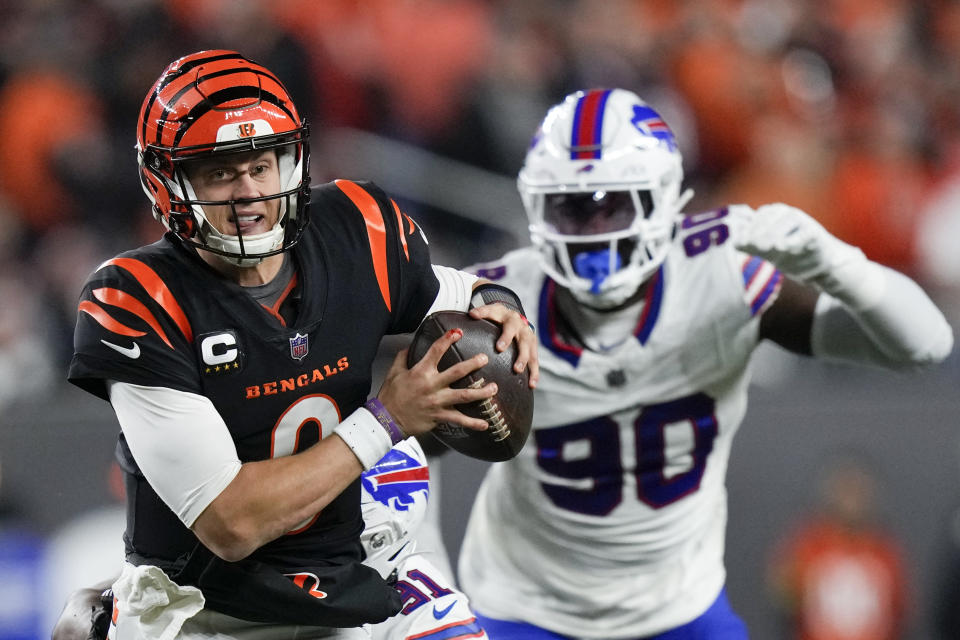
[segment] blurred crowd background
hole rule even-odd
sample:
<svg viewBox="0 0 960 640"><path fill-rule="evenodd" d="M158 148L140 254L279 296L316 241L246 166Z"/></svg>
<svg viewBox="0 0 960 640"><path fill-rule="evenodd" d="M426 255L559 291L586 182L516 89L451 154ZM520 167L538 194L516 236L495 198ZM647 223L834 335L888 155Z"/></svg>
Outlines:
<svg viewBox="0 0 960 640"><path fill-rule="evenodd" d="M89 409L63 382L72 347L76 300L84 278L105 258L160 236L137 178L134 130L143 96L164 67L178 56L206 48L235 48L278 73L313 127L312 172L315 183L339 177L372 179L392 193L427 230L439 262L459 267L526 243L526 221L513 183L528 143L544 111L572 90L614 85L634 90L659 110L680 138L687 181L697 192L688 212L734 202L755 205L779 200L803 208L839 237L863 248L869 257L910 274L929 290L955 326L960 326L960 155L960 2L945 0L275 0L0 0L0 376L0 457L5 475L0 504L43 541L76 511L65 493L37 497L31 479L62 474L64 461L38 465L38 449L61 441L68 415L94 416L109 442L116 430L104 408ZM951 479L923 489L941 505L959 502L960 455L952 399L960 369L954 356L922 389L949 395L923 404L948 440L930 443L948 467L935 477ZM908 532L918 523L898 521L895 513L887 515L905 534L905 562L912 565L909 637L934 637L942 563L932 558L933 533L914 544ZM765 369L783 390L856 383L859 372L777 363ZM755 573L732 595L761 629L766 587ZM71 481L98 501L109 501L108 483L96 484L102 470ZM733 506L751 512L751 494L737 494L737 454L731 462ZM874 391L902 387L899 379L879 376ZM72 464L81 464L89 451L79 445ZM907 466L885 472L895 478L913 471ZM11 589L0 574L0 602ZM860 395L865 404L876 403L868 388ZM911 424L911 431L923 435L927 424ZM912 400L885 394L886 403ZM110 450L88 455L108 461ZM918 526L940 530L939 520Z"/></svg>

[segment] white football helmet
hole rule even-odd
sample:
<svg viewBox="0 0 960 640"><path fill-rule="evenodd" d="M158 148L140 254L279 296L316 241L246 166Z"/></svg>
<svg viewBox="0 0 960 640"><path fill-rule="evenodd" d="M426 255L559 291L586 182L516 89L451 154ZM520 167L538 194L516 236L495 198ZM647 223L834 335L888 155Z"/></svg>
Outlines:
<svg viewBox="0 0 960 640"><path fill-rule="evenodd" d="M378 571L384 578L388 577L401 561L414 551L415 543L413 536L425 520L429 490L429 470L426 457L418 441L411 436L397 444L375 465L361 475L361 506L365 527L361 535L361 542L366 553L364 563Z"/></svg>
<svg viewBox="0 0 960 640"><path fill-rule="evenodd" d="M627 300L660 267L675 236L681 209L693 194L690 190L680 193L683 174L681 157L673 132L656 111L634 93L620 89L577 91L549 110L532 142L519 175L518 186L529 220L532 243L540 249L544 271L583 303L596 308L611 308Z"/></svg>

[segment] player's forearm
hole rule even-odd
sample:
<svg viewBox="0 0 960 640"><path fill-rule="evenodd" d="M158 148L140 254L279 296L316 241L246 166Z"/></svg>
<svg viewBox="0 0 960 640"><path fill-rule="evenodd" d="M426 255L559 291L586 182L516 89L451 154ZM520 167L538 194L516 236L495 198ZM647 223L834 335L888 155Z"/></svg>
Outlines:
<svg viewBox="0 0 960 640"><path fill-rule="evenodd" d="M220 557L229 561L240 560L265 544L307 523L321 511L360 475L363 467L350 448L339 437L328 437L301 453L274 459L245 463L235 478L201 514L191 527L204 544Z"/></svg>
<svg viewBox="0 0 960 640"><path fill-rule="evenodd" d="M948 356L953 346L953 331L941 312L923 290L910 278L891 269L864 259L854 271L834 277L819 301L815 312L811 335L813 354L821 357L876 365L895 369L916 367L940 362ZM857 293L863 282L869 282L870 295L862 296Z"/></svg>
<svg viewBox="0 0 960 640"><path fill-rule="evenodd" d="M953 342L952 331L942 314L918 285L906 276L869 260L860 249L836 238L805 212L779 202L754 209L740 205L730 206L729 216L738 249L768 260L793 279L814 286L824 294L818 302L811 329L811 346L814 355L893 368L905 368L939 362L950 353Z"/></svg>

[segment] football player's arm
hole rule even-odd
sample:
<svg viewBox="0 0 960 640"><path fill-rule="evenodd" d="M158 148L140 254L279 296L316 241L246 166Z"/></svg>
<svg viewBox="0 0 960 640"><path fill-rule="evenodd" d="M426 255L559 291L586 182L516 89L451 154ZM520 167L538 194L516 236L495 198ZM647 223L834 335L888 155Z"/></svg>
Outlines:
<svg viewBox="0 0 960 640"><path fill-rule="evenodd" d="M801 318L810 318L808 353L826 359L875 365L892 369L906 369L940 362L948 356L953 347L953 332L942 313L920 287L905 275L867 259L862 251L835 238L806 213L787 205L775 204L762 207L755 211L747 207L731 207L737 246L747 252L767 259L792 279L807 286L810 291L802 292L802 286L785 285L781 296L767 312L775 312L766 325L761 320L761 335L783 344L789 334L776 330L788 324L782 318L794 308L799 315L798 324L792 327L793 332L802 332ZM818 292L811 313L810 306L814 292Z"/></svg>
<svg viewBox="0 0 960 640"><path fill-rule="evenodd" d="M427 315L439 310L450 310L469 311L472 317L488 319L502 326L502 332L496 346L497 350L503 352L515 339L518 347L518 354L513 369L518 373L529 367L529 384L531 388L536 386L539 376L539 368L537 350L537 338L530 323L526 318L519 298L512 290L464 271L442 266L434 265L433 270L440 284L437 296Z"/></svg>
<svg viewBox="0 0 960 640"><path fill-rule="evenodd" d="M130 450L150 485L159 496L213 553L230 562L242 559L261 546L291 530L321 511L366 469L374 465L400 438L425 432L460 415L455 405L490 397L497 390L492 383L479 389L454 389L449 385L483 365L483 353L440 372L436 369L441 356L460 336L447 335L439 337L417 366L396 372L383 386L396 391L386 398L382 387L380 395L392 432L373 408L359 408L335 426L333 435L294 455L241 463L226 423L207 397L184 391L112 381L108 383L110 399ZM486 429L485 421L458 420L467 428ZM389 417L402 418L401 431Z"/></svg>
<svg viewBox="0 0 960 640"><path fill-rule="evenodd" d="M316 514L361 474L362 467L358 458L341 438L326 438L299 454L241 464L227 426L209 399L200 395L161 387L149 387L112 381L109 385L110 399L131 452L150 485L186 526L190 527L205 546L227 561L238 560Z"/></svg>
<svg viewBox="0 0 960 640"><path fill-rule="evenodd" d="M811 332L816 304L819 293L812 288L801 284L789 278L784 278L778 297L763 314L760 319L759 338L771 340L787 350L803 355L812 355L811 342Z"/></svg>

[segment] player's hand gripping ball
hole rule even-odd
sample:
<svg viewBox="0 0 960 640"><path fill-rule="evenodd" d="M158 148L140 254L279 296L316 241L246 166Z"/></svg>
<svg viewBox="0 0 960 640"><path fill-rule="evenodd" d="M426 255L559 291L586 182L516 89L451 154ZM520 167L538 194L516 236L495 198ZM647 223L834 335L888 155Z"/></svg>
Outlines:
<svg viewBox="0 0 960 640"><path fill-rule="evenodd" d="M458 405L457 409L466 415L485 420L489 428L482 431L467 429L455 424L441 423L430 432L448 447L470 457L491 462L508 460L516 456L525 443L530 432L533 410L533 391L529 386L529 375L526 369L520 375L512 369L518 351L514 342L502 352L496 352L495 344L501 332L500 325L485 319L474 319L466 313L457 311L440 311L427 317L416 332L409 347L407 359L408 368L419 362L436 339L453 329L461 329L463 336L441 356L438 369L442 371L479 353L488 355L488 363L452 384L454 388L479 387L493 380L498 386L498 392L491 398Z"/></svg>

